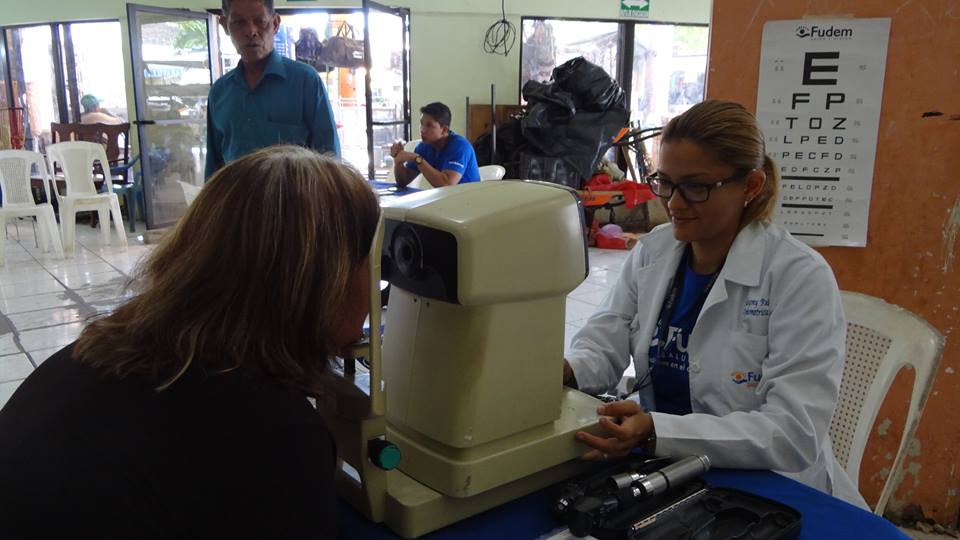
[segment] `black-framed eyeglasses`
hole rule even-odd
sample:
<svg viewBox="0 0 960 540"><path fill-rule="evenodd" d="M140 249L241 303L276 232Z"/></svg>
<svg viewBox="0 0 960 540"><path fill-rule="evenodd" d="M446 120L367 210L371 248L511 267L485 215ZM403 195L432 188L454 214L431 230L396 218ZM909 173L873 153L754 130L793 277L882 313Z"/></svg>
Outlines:
<svg viewBox="0 0 960 540"><path fill-rule="evenodd" d="M654 173L646 177L645 181L655 195L664 199L670 199L677 189L687 203L699 203L707 201L712 190L744 179L754 170L750 170L712 183L686 182L675 183L662 177L659 173Z"/></svg>

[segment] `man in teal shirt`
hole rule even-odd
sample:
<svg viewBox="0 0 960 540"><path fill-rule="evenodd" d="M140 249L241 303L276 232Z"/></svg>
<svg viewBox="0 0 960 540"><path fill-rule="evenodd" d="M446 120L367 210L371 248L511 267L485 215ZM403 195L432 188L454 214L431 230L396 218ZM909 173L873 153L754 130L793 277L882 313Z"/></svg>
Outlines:
<svg viewBox="0 0 960 540"><path fill-rule="evenodd" d="M283 143L300 145L340 157L340 145L331 106L322 82L313 67L280 56L274 49L274 37L279 27L281 17L274 11L273 0L222 0L223 14L219 19L241 56L239 65L214 83L209 94L207 114L207 151L205 167L205 179L209 177L226 163L266 146Z"/></svg>

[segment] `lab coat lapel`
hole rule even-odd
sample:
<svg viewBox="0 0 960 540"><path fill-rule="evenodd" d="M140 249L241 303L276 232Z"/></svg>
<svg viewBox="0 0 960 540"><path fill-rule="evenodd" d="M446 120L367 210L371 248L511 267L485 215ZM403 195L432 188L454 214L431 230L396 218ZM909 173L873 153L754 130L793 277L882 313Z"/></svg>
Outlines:
<svg viewBox="0 0 960 540"><path fill-rule="evenodd" d="M697 323L703 318L710 308L727 300L730 295L728 288L736 284L752 287L759 284L762 260L764 255L764 249L756 242L763 232L763 225L759 223L752 223L743 228L738 234L731 247L714 287L710 291L698 316Z"/></svg>

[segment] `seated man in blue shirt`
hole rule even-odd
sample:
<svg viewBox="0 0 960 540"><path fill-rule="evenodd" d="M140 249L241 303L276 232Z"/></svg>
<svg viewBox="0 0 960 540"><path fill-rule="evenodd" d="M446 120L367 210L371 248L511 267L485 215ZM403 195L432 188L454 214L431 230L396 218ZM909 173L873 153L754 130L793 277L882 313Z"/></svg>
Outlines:
<svg viewBox="0 0 960 540"><path fill-rule="evenodd" d="M444 103L434 102L421 108L420 131L422 142L417 145L414 152L403 151L403 142L398 142L393 145L390 152L394 160L394 170L397 186L404 187L420 174L434 187L450 186L458 183L475 182L481 180L474 149L468 140L450 130L451 111Z"/></svg>
<svg viewBox="0 0 960 540"><path fill-rule="evenodd" d="M283 143L306 146L319 152L340 155L340 145L332 110L324 87L314 67L282 57L274 48L274 37L279 27L281 17L274 11L273 0L222 0L223 14L219 20L241 56L238 66L215 82L209 93L207 116L207 147L205 179L225 164L263 147Z"/></svg>

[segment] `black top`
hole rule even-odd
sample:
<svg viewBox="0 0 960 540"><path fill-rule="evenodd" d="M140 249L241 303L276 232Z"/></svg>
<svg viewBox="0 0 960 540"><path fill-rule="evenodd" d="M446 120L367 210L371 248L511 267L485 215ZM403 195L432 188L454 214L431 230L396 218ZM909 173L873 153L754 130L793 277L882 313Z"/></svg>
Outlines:
<svg viewBox="0 0 960 540"><path fill-rule="evenodd" d="M4 538L326 538L336 536L334 480L335 444L319 416L302 393L244 369L217 375L192 367L179 381L160 393L145 378L108 376L71 358L72 344L51 357L24 381L0 413L0 535Z"/></svg>

